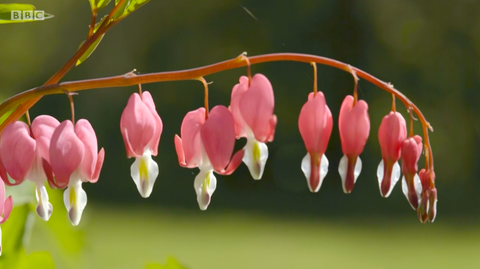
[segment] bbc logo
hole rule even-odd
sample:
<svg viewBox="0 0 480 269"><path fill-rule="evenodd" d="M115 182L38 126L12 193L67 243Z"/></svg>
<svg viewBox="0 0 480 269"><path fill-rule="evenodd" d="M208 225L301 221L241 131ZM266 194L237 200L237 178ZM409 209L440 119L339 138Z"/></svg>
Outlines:
<svg viewBox="0 0 480 269"><path fill-rule="evenodd" d="M28 21L39 20L43 20L45 19L44 15L44 11L38 10L12 10L11 13L11 19L12 21L19 20Z"/></svg>

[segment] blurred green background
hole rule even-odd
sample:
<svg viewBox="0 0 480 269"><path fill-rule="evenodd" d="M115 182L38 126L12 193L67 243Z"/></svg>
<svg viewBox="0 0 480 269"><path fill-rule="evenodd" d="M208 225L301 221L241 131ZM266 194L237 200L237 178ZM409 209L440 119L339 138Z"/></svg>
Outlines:
<svg viewBox="0 0 480 269"><path fill-rule="evenodd" d="M130 176L131 159L127 159L119 128L120 115L134 87L85 91L75 96L76 118L88 118L97 132L99 146L106 149L106 157L100 180L95 184L83 184L89 199L80 227L71 228L61 199L55 202L53 214L61 225L52 224L50 228L38 217L27 251L50 251L58 268L140 268L150 261L163 262L171 255L188 268L408 268L476 268L480 267L479 194L480 123L479 119L480 2L468 0L447 1L381 0L317 0L278 1L232 0L189 1L153 0L111 30L91 57L79 67L73 69L62 81L78 80L123 74L135 68L142 73L192 68L232 58L245 51L252 55L277 52L297 52L326 56L351 64L393 84L419 106L435 130L430 136L433 148L439 197L437 218L434 224L420 224L401 191L400 182L388 200L380 197L375 170L381 158L377 132L381 120L390 110L390 95L361 80L359 97L368 101L372 126L371 135L362 157L364 167L352 194L343 194L337 168L342 154L336 123L326 154L330 162L330 170L318 194L310 193L299 165L306 152L297 127L298 114L312 87L312 69L308 64L285 62L254 65L251 71L264 73L271 81L275 91L275 112L279 119L274 143L268 144L270 155L262 181L253 181L244 165L229 177L218 176L218 186L207 212L199 212L193 187L196 169L183 169L178 165L173 142L185 114L203 105L203 89L201 83L190 81L144 85L143 89L152 93L164 125L158 156L154 158L160 166L160 174L150 199L141 198ZM38 23L4 25L0 26L0 100L22 91L42 84L64 64L86 37L91 16L88 1L62 1L28 0L39 9L55 15L53 19ZM318 65L319 90L323 91L336 121L343 97L353 91L353 82L349 73ZM246 69L236 69L209 76L211 106L229 103L231 90ZM51 113L61 121L70 117L67 97L60 95L44 97L31 111L32 116ZM246 142L240 139L238 148Z"/></svg>

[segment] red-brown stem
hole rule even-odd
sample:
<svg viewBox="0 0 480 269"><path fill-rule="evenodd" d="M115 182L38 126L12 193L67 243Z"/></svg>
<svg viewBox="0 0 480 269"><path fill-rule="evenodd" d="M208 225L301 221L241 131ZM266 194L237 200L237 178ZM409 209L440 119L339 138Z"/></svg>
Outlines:
<svg viewBox="0 0 480 269"><path fill-rule="evenodd" d="M395 98L395 94L392 94L392 106L391 110L394 112L396 112L396 109L395 100L396 102Z"/></svg>
<svg viewBox="0 0 480 269"><path fill-rule="evenodd" d="M315 97L316 95L318 90L317 81L317 70L316 63L314 62L309 63L312 65L313 69L313 75L314 73L313 82L313 91Z"/></svg>
<svg viewBox="0 0 480 269"><path fill-rule="evenodd" d="M42 85L45 86L51 85L59 82L77 62L79 58L83 55L92 44L106 32L117 23L122 20L121 18L115 21L109 22L113 15L119 8L120 6L125 0L120 0L120 2L113 8L97 31L90 38L86 40L83 44L71 58L65 63L63 67L59 70L48 80ZM14 121L17 120L29 109L37 102L40 100L43 95L39 95L34 98L26 100L20 104L16 110L11 113L0 126L0 133L5 127L5 126Z"/></svg>
<svg viewBox="0 0 480 269"><path fill-rule="evenodd" d="M141 98L142 94L142 88L141 84L138 84L138 92Z"/></svg>
<svg viewBox="0 0 480 269"><path fill-rule="evenodd" d="M92 16L91 23L89 28L89 32L87 38L88 39L93 35L96 22L97 15L97 11L98 10L94 9L92 11Z"/></svg>
<svg viewBox="0 0 480 269"><path fill-rule="evenodd" d="M202 83L204 87L204 99L205 115L205 119L208 119L209 111L209 100L208 102L209 97L208 82L207 84L206 80L202 77L197 79L201 82L203 82Z"/></svg>
<svg viewBox="0 0 480 269"><path fill-rule="evenodd" d="M135 76L122 75L118 76L78 81L65 82L57 84L38 87L25 91L10 98L0 105L0 116L22 103L9 117L5 122L0 125L0 132L9 123L23 115L28 108L23 105L34 99L32 106L40 96L46 95L62 93L63 90L74 91L80 91L100 88L130 86L140 84L168 81L190 80L205 76L222 71L246 66L247 64L243 57L240 56L229 60L202 67L177 71L164 72L143 74ZM327 65L348 72L353 69L359 78L366 80L385 91L395 96L404 104L407 109L411 109L418 117L423 127L423 132L425 139L425 145L428 150L428 155L433 157L428 134L431 127L429 123L415 104L407 98L404 94L397 90L389 83L383 81L360 69L351 66L342 62L328 58L314 55L291 53L274 53L249 57L250 64L255 64L278 61L314 62L318 64ZM429 167L433 171L433 158L430 158ZM93 36L100 32L100 29Z"/></svg>
<svg viewBox="0 0 480 269"><path fill-rule="evenodd" d="M66 90L64 92L67 96L69 100L71 112L71 116L72 122L75 126L75 120L74 105L73 96L72 98L73 93L71 93Z"/></svg>
<svg viewBox="0 0 480 269"><path fill-rule="evenodd" d="M410 119L410 130L409 137L413 137L414 136L413 123L414 119L413 114L411 109L409 109Z"/></svg>
<svg viewBox="0 0 480 269"><path fill-rule="evenodd" d="M25 114L28 126L31 126L31 120L30 115L28 109Z"/></svg>
<svg viewBox="0 0 480 269"><path fill-rule="evenodd" d="M238 57L242 57L242 58L246 63L247 69L248 85L250 88L252 76L251 73L251 64L247 56L246 52L245 52L243 53Z"/></svg>
<svg viewBox="0 0 480 269"><path fill-rule="evenodd" d="M358 83L359 79L354 69L349 65L349 71L353 77L354 81L354 89L353 98L354 98L353 102L353 106L355 106L358 99Z"/></svg>

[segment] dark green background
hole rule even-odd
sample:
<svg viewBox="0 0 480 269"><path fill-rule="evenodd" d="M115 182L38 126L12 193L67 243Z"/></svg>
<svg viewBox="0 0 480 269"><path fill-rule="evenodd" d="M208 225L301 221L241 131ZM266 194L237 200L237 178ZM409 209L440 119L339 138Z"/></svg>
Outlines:
<svg viewBox="0 0 480 269"><path fill-rule="evenodd" d="M431 134L439 199L437 221L478 219L480 201L477 194L479 187L479 102L480 2L463 0L453 1L402 1L398 0L334 1L280 1L230 0L192 1L153 0L111 30L91 57L79 67L73 69L62 81L78 80L123 74L135 68L141 73L175 70L197 67L232 58L245 51L250 55L278 52L297 52L326 56L351 64L393 84L418 105L435 129ZM302 216L364 219L405 215L416 222L416 214L411 209L402 193L400 182L389 199L380 198L375 169L381 158L376 131L382 118L391 107L389 94L361 80L359 97L368 101L372 127L370 137L362 157L364 168L351 195L343 194L337 167L342 154L336 121L326 155L330 161L330 169L318 194L310 194L299 165L306 152L297 127L298 114L312 87L312 70L308 64L285 62L254 65L251 71L264 73L273 84L278 118L275 141L268 144L270 155L262 181L253 181L244 164L230 177L218 176L218 186L208 211L221 212L234 210L282 215L288 217ZM197 169L184 169L178 165L173 143L174 134L178 134L183 115L203 105L202 85L198 82L186 81L144 85L144 89L152 93L164 125L157 161L161 170L150 199L141 199L130 177L131 159L127 159L119 128L120 116L129 96L136 88L114 88L81 92L75 99L77 118L89 118L97 133L99 145L106 149L106 157L100 180L95 184L84 184L91 205L150 205L159 208L198 210L193 184ZM42 84L66 62L87 34L90 18L88 1L53 1L29 0L38 8L55 15L53 19L37 23L2 25L0 29L0 94L3 99L16 93ZM319 90L324 92L335 121L343 98L353 90L353 82L349 74L329 67L318 66ZM215 82L210 86L210 105L229 105L231 89L246 69L238 69L207 76L206 80ZM31 111L32 115L51 114L62 120L70 118L67 97L59 95L44 97ZM246 142L242 140L237 143L239 148ZM399 102L397 108L406 112ZM244 8L248 9L255 17L248 14ZM415 130L421 131L418 123Z"/></svg>

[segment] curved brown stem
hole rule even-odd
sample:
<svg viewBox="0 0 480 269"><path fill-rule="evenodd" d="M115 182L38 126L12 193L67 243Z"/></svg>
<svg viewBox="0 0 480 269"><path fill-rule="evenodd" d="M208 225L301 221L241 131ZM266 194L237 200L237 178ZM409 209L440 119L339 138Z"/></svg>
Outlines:
<svg viewBox="0 0 480 269"><path fill-rule="evenodd" d="M63 90L72 91L78 91L101 88L129 86L141 84L168 81L191 80L222 71L247 66L247 64L242 55L238 57L225 61L202 67L184 70L144 74L133 76L122 75L118 76L78 81L66 82L34 88L13 96L0 105L0 116L19 105L20 105L9 117L5 122L0 125L0 132L9 123L17 119L39 99L43 95L63 93ZM423 132L425 139L425 144L430 157L429 166L433 171L433 158L428 135L428 131L433 129L417 106L401 92L397 90L389 83L387 83L360 69L351 66L342 62L328 58L314 55L291 53L275 53L248 57L250 65L268 62L281 61L292 61L309 63L314 62L318 64L327 65L348 72L354 71L358 77L368 81L383 90L393 95L401 101L407 109L411 109L418 117L423 127ZM28 103L30 107L25 105Z"/></svg>

